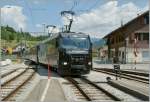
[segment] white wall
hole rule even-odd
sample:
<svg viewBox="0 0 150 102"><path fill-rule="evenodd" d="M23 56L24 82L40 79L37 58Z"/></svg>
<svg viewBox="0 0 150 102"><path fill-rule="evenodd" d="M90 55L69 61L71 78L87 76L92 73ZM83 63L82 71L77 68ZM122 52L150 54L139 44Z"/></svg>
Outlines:
<svg viewBox="0 0 150 102"><path fill-rule="evenodd" d="M148 49L143 49L139 48L138 51L137 56L136 58L134 54L133 51L134 53L134 48L126 48L126 52L127 50L126 54L126 58L127 62L131 63L135 63L133 62L137 61L135 62L139 63L143 62L141 63L146 62L150 62L150 58L149 60L147 56L147 58L143 58L143 51L147 51L150 49L146 48ZM125 52L125 48L123 47L122 47L118 49L120 50L118 51ZM122 58L122 53L121 56L119 56L120 61Z"/></svg>

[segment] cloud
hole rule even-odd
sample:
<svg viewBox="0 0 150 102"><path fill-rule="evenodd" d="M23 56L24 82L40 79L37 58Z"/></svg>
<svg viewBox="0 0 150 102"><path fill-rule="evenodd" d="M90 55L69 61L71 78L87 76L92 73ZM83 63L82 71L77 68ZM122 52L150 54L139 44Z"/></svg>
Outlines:
<svg viewBox="0 0 150 102"><path fill-rule="evenodd" d="M7 5L1 8L2 14L2 23L3 25L7 25L11 26L17 30L19 30L21 27L24 31L26 28L26 22L27 18L23 13L23 8L19 6L13 6Z"/></svg>
<svg viewBox="0 0 150 102"><path fill-rule="evenodd" d="M39 4L40 2L36 0L34 0L33 3L35 4Z"/></svg>
<svg viewBox="0 0 150 102"><path fill-rule="evenodd" d="M112 31L119 27L121 24L121 20L124 24L126 23L135 17L136 17L139 12L143 12L145 10L149 7L141 8L137 6L132 2L126 3L128 4L118 5L118 1L110 1L106 3L95 9L94 9L89 12L83 13L79 15L74 17L74 21L72 26L72 30L75 31L80 32L84 32L89 34L93 37L97 37L101 38ZM64 22L62 23L66 24L66 20L63 19Z"/></svg>
<svg viewBox="0 0 150 102"><path fill-rule="evenodd" d="M42 24L37 24L35 25L37 28L41 28L42 26Z"/></svg>
<svg viewBox="0 0 150 102"><path fill-rule="evenodd" d="M64 1L66 4L70 4L74 1L72 0L65 0Z"/></svg>

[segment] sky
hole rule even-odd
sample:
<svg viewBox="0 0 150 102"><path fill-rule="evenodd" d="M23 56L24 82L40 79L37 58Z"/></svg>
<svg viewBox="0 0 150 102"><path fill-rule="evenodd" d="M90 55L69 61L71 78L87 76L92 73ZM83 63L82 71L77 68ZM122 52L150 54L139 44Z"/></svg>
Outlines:
<svg viewBox="0 0 150 102"><path fill-rule="evenodd" d="M29 32L33 35L37 36L38 35L43 34L44 29L44 25L42 24L49 25L55 25L58 27L53 30L53 32L57 32L61 30L59 29L68 23L68 19L66 17L62 17L60 14L61 11L67 10L71 10L75 12L75 14L73 18L73 22L71 30L77 32L83 32L90 35L92 37L97 38L101 38L112 31L121 26L121 22L124 24L136 17L138 14L142 14L144 12L148 10L148 8L149 0L0 0L1 14L1 21L3 25L8 25L14 28L19 32L21 28L24 31ZM50 27L49 30L51 30Z"/></svg>

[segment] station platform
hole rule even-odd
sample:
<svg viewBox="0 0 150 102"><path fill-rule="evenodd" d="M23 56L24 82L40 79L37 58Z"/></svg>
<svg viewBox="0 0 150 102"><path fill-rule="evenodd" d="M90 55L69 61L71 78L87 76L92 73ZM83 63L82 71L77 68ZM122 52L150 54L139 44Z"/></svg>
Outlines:
<svg viewBox="0 0 150 102"><path fill-rule="evenodd" d="M24 102L36 102L34 101L39 102L39 101L42 102L67 102L67 101L64 94L59 82L58 81L57 79L50 79L50 81L49 81L46 79L41 79L37 85L30 94ZM49 84L48 86L46 85Z"/></svg>

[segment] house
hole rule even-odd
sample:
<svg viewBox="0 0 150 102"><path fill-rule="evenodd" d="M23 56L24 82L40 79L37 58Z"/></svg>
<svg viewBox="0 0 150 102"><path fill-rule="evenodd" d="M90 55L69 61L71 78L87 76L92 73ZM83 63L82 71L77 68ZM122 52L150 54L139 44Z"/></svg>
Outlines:
<svg viewBox="0 0 150 102"><path fill-rule="evenodd" d="M147 11L140 15L139 15L135 18L127 23L123 25L117 29L111 32L102 39L105 39L108 47L108 52L107 57L108 55L108 60L113 61L113 58L116 58L117 62L126 63L146 63L150 61L149 48L149 11Z"/></svg>

